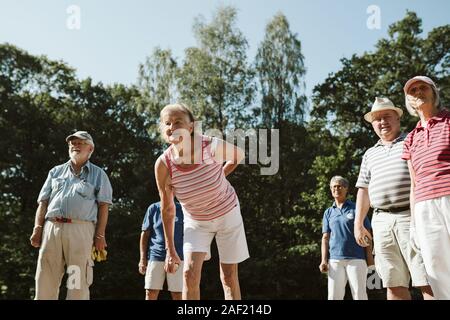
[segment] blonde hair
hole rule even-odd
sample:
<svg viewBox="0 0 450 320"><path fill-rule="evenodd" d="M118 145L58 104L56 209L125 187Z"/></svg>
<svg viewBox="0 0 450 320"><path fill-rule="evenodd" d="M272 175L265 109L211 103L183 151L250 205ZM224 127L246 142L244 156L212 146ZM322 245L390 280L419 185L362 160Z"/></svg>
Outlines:
<svg viewBox="0 0 450 320"><path fill-rule="evenodd" d="M173 104L170 104L165 106L160 112L160 119L159 130L161 134L164 134L162 130L163 126L164 126L163 119L163 114L167 112L174 111L178 111L183 113L187 115L189 119L189 121L193 123L195 122L195 118L192 112L189 107L182 103L177 103Z"/></svg>

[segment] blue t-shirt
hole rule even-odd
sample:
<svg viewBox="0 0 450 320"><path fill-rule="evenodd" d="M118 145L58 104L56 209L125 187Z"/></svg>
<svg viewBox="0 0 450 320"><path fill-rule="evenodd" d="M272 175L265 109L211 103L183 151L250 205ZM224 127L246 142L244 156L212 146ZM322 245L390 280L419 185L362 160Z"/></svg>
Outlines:
<svg viewBox="0 0 450 320"><path fill-rule="evenodd" d="M341 209L337 207L335 203L324 212L322 233L330 233L329 249L330 259L342 260L345 259L365 259L366 257L364 248L358 245L355 239L354 234L355 203L347 199ZM371 227L369 219L366 216L364 223L365 228L369 230Z"/></svg>
<svg viewBox="0 0 450 320"><path fill-rule="evenodd" d="M165 243L163 226L161 214L161 210L160 201L149 206L145 215L142 226L142 231L150 230L150 238L147 259L151 261L164 261L166 257ZM181 260L183 260L183 213L181 205L177 202L175 203L176 209L175 225L174 234L174 240L177 253Z"/></svg>

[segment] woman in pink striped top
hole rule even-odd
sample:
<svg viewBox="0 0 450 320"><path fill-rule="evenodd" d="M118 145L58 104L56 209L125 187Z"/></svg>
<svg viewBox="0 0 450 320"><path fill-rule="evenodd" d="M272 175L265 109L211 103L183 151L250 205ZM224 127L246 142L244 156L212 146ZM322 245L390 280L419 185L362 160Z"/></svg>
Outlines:
<svg viewBox="0 0 450 320"><path fill-rule="evenodd" d="M450 112L440 108L438 89L435 84L429 77L417 76L407 81L404 88L406 106L411 115L418 116L420 120L414 130L410 132L405 140L402 158L408 162L411 178L411 189L410 200L412 217L410 231L412 245L420 248L428 278L435 298L450 300Z"/></svg>
<svg viewBox="0 0 450 320"><path fill-rule="evenodd" d="M203 262L209 259L211 242L215 237L219 253L221 281L226 299L241 299L238 275L238 264L249 257L242 217L240 212L239 201L235 191L226 178L245 157L243 150L222 140L196 134L194 127L195 120L191 111L183 104L173 104L163 108L160 114L160 128L162 136L170 146L157 160L155 166L155 173L161 201L161 210L167 251L165 268L167 272L175 272L181 260L175 250L173 234L175 218L174 196L178 199L183 208L184 215L184 266L183 299L200 299L200 281Z"/></svg>

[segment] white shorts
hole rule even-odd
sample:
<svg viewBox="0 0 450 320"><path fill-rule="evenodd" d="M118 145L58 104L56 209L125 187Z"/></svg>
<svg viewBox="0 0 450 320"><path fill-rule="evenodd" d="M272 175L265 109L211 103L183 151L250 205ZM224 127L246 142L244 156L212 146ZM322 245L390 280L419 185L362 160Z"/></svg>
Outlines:
<svg viewBox="0 0 450 320"><path fill-rule="evenodd" d="M373 213L372 220L372 224L374 241L375 261L376 270L383 282L383 287L409 287L410 280L412 277L412 286L417 287L428 285L427 275L421 254L416 252L410 245L410 223L411 217L409 211L405 213L391 213L380 211Z"/></svg>
<svg viewBox="0 0 450 320"><path fill-rule="evenodd" d="M148 261L148 263L145 278L145 289L150 290L162 290L167 275L167 281L168 291L173 292L182 292L183 286L183 260L175 273L166 273L164 269L165 261Z"/></svg>
<svg viewBox="0 0 450 320"><path fill-rule="evenodd" d="M206 252L205 260L209 260L211 257L210 249L212 241L215 236L218 249L220 262L227 264L232 264L239 263L249 258L249 254L242 217L239 206L236 206L232 211L216 219L209 221L202 221L194 220L186 213L184 217L184 243L183 248L184 254L191 252Z"/></svg>

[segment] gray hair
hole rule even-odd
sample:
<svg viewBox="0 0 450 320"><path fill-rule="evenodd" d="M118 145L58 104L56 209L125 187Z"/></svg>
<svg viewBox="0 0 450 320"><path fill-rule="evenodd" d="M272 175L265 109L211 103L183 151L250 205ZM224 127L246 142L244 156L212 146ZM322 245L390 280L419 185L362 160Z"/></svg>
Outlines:
<svg viewBox="0 0 450 320"><path fill-rule="evenodd" d="M93 148L93 150L89 153L88 158L89 159L90 159L95 149L95 147L93 143L91 144Z"/></svg>
<svg viewBox="0 0 450 320"><path fill-rule="evenodd" d="M95 145L93 141L88 139L84 139L86 140L82 140L84 141L88 144L92 146L94 149L95 147Z"/></svg>
<svg viewBox="0 0 450 320"><path fill-rule="evenodd" d="M95 145L93 141L89 139L83 139L83 141L84 141L88 144L92 146L93 149L92 150L89 154L88 157L88 159L90 159L95 149Z"/></svg>
<svg viewBox="0 0 450 320"><path fill-rule="evenodd" d="M343 187L348 188L349 186L349 181L345 178L341 176L337 175L335 176L333 176L330 181L330 186L331 188L332 184L336 182L343 186Z"/></svg>

